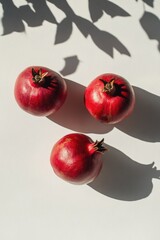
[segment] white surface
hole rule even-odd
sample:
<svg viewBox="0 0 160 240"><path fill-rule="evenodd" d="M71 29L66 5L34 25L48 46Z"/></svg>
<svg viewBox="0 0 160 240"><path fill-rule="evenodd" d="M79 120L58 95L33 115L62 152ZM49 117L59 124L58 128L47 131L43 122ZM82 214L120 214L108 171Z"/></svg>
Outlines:
<svg viewBox="0 0 160 240"><path fill-rule="evenodd" d="M159 224L160 208L160 183L159 179L154 178L154 174L149 165L154 161L156 167L160 171L160 114L159 110L160 102L160 52L158 48L158 42L155 38L160 39L160 4L159 0L154 0L154 8L141 1L130 0L126 1L118 0L111 1L131 15L127 17L121 16L112 17L103 11L103 15L93 26L88 7L88 1L68 0L67 2L75 13L83 18L82 30L86 28L93 35L97 31L93 39L103 39L104 44L112 45L108 38L108 33L116 37L118 41L122 43L129 52L130 56L121 53L113 48L113 57L101 50L93 41L90 35L85 38L74 22L71 36L66 41L54 45L57 29L57 25L46 20L33 27L36 18L30 18L30 27L24 19L23 21L25 32L12 32L0 37L1 72L0 77L0 142L1 146L0 157L0 239L5 240L42 240L47 239L68 240L115 240L119 239L128 240L159 240L160 236ZM16 77L25 67L32 65L41 65L51 68L60 73L64 66L64 58L75 55L79 57L80 62L75 72L64 76L66 77L70 88L77 93L68 100L79 105L71 107L68 114L64 117L63 108L53 119L36 117L29 115L20 109L14 99L13 90ZM53 145L61 136L75 131L80 131L90 136L94 140L100 140L103 136L110 151L104 155L104 167L98 179L92 185L76 186L66 183L55 176L50 166L49 157ZM122 75L135 87L137 102L135 111L130 118L114 127L107 127L90 119L79 106L84 88L94 77L105 72L112 72ZM78 18L72 18L65 6L62 11L50 1L38 1L46 3L59 23L66 17L65 11L69 22ZM149 28L155 37L151 40L139 22L145 11L152 13L145 21L145 26ZM14 14L13 8L8 5L5 13L12 9L5 26L11 25L16 27L15 19L10 19ZM27 5L27 1L13 0L16 7ZM3 15L2 4L0 4L1 19ZM46 11L39 6L39 11L46 13ZM1 23L0 28L1 35L4 29ZM30 7L34 10L34 6L29 2ZM99 1L98 7L104 1ZM78 116L77 106L80 108ZM103 31L101 36L99 30ZM115 11L112 6L112 13ZM60 40L63 36L59 35Z"/></svg>

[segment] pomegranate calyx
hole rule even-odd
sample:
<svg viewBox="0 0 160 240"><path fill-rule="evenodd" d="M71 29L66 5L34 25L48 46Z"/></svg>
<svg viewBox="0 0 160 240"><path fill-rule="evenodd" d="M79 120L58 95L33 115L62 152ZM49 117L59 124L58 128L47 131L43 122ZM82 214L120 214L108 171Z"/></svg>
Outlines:
<svg viewBox="0 0 160 240"><path fill-rule="evenodd" d="M44 82L44 78L47 76L48 72L46 72L42 73L42 69L41 68L36 72L34 68L32 68L32 74L33 78L32 78L35 83L43 83Z"/></svg>
<svg viewBox="0 0 160 240"><path fill-rule="evenodd" d="M104 145L103 147L104 139L104 137L101 141L97 141L96 139L96 141L93 145L94 150L98 152L103 153L108 150L107 149Z"/></svg>
<svg viewBox="0 0 160 240"><path fill-rule="evenodd" d="M108 82L102 79L98 79L104 84L103 92L105 92L111 95L114 95L116 90L115 84L114 83L115 79L113 78Z"/></svg>

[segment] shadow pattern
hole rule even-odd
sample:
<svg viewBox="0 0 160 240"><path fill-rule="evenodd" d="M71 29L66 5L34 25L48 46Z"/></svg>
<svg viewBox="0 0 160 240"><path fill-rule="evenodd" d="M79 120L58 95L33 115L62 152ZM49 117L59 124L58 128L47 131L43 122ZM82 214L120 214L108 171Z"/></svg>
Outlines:
<svg viewBox="0 0 160 240"><path fill-rule="evenodd" d="M55 39L55 44L61 43L64 42L69 39L72 33L73 25L74 23L85 38L89 37L90 36L96 46L101 50L112 57L114 57L113 54L114 49L115 49L122 54L124 54L130 56L130 54L126 47L113 35L111 33L101 30L97 27L90 21L75 14L74 12L67 2L68 1L55 1L51 0L49 1L55 4L55 5L65 13L66 17L59 23L57 27L57 31Z"/></svg>
<svg viewBox="0 0 160 240"><path fill-rule="evenodd" d="M90 36L96 46L107 54L113 57L113 53L114 49L115 49L121 53L130 56L130 54L128 50L120 40L110 33L102 30L95 26L93 22L79 16L75 14L73 10L70 6L66 0L58 0L60 1L52 0L26 0L26 5L18 7L14 4L13 0L0 0L3 10L2 24L3 26L3 36L15 32L25 32L25 26L24 21L29 27L34 27L42 25L45 20L49 22L57 25L57 30L54 43L55 44L63 43L69 39L72 33L74 23L86 39L86 37ZM129 16L129 14L122 9L116 5L108 1L100 0L100 6L98 1L95 8L89 4L91 17L91 19L93 15L98 15L93 11L99 6L108 14L113 17L116 16ZM53 4L62 11L64 12L66 17L59 23L57 21L54 15L48 7L47 2ZM29 4L32 4L32 8L31 8Z"/></svg>
<svg viewBox="0 0 160 240"><path fill-rule="evenodd" d="M45 20L57 26L54 44L59 44L69 40L72 34L73 30L73 24L77 27L81 33L85 38L90 37L95 45L102 51L114 59L114 50L116 50L121 54L123 54L127 56L131 56L131 54L127 48L117 37L112 34L97 27L94 23L98 21L104 14L106 14L113 18L116 17L131 17L130 13L111 1L107 0L88 0L88 8L91 20L90 21L76 14L75 13L67 1L68 0L25 0L27 4L24 4L19 7L16 6L13 0L0 0L3 10L3 15L1 19L3 28L3 36L15 32L25 32L25 23L30 27L34 27L41 26ZM160 22L159 18L152 13L146 11L144 6L144 13L140 20L140 23L143 29L146 33L149 39L154 39L158 41L158 49L160 52ZM49 7L48 3L54 4L57 8L64 12L65 16L63 20L59 23L56 19L53 13ZM78 65L74 65L71 72L71 68L69 64L66 64L68 66L61 71L64 72L65 75L73 73L77 69ZM154 0L143 0L144 5L146 4L153 8L154 6ZM69 61L73 63L72 59L69 59L73 56L69 56L64 60L69 63Z"/></svg>
<svg viewBox="0 0 160 240"><path fill-rule="evenodd" d="M26 0L27 3L32 3L34 11L32 9L29 4L23 5L19 7L16 6L12 0L0 0L1 5L2 3L3 13L2 20L3 31L3 35L6 35L15 32L25 32L25 26L24 21L28 26L32 27L36 27L42 25L45 20L52 23L57 24L57 22L54 16L48 6L45 0L37 0L39 1L33 0Z"/></svg>

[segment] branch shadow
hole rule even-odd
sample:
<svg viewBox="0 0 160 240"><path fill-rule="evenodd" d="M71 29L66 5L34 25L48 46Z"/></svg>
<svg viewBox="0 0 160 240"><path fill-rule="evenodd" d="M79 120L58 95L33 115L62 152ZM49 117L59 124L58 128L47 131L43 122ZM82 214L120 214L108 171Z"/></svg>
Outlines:
<svg viewBox="0 0 160 240"><path fill-rule="evenodd" d="M101 50L113 58L114 56L114 49L115 49L120 53L128 56L132 56L128 50L120 40L112 34L106 31L104 31L95 26L94 23L80 16L76 15L72 9L67 2L68 1L63 1L63 4L61 1L56 2L52 0L49 1L55 4L55 5L65 13L66 17L58 24L55 39L55 44L59 44L64 42L68 40L70 37L72 33L73 28L73 24L75 24L84 37L86 38L90 36L95 45Z"/></svg>
<svg viewBox="0 0 160 240"><path fill-rule="evenodd" d="M3 35L10 34L14 32L25 32L25 23L30 27L34 27L41 26L45 20L53 24L56 24L56 33L54 41L54 44L58 44L63 43L68 40L71 36L73 31L73 24L77 27L81 33L85 38L90 37L97 48L114 59L114 52L115 50L124 55L131 57L131 54L127 48L122 41L112 34L97 27L94 23L98 21L102 17L104 13L112 17L129 17L130 15L127 11L111 1L101 0L88 0L88 8L91 19L91 21L76 14L75 13L67 1L68 0L38 0L24 0L27 2L18 8L15 4L13 0L0 0L3 10L3 15L1 20L3 28ZM160 20L157 16L150 12L144 11L144 13L140 20L140 23L143 29L146 33L149 39L154 39L158 41L158 49L160 52ZM48 3L54 4L54 6L60 9L65 15L64 19L59 23L57 21L53 13L49 7ZM143 0L143 2L151 7L154 7L154 0ZM78 65L72 68L72 73L77 70Z"/></svg>
<svg viewBox="0 0 160 240"><path fill-rule="evenodd" d="M147 142L160 142L160 113L159 109L160 103L160 97L145 90L135 86L133 86L135 92L136 100L135 107L133 113L126 119L115 126L116 127L123 132L131 136Z"/></svg>
<svg viewBox="0 0 160 240"><path fill-rule="evenodd" d="M110 33L102 30L95 26L93 22L86 19L75 14L73 10L70 6L66 0L58 0L60 1L52 0L26 0L26 6L25 4L19 7L16 6L12 0L0 0L3 10L2 24L3 26L3 35L9 34L13 32L25 32L25 26L24 21L29 27L34 27L42 25L45 20L49 22L57 25L57 28L54 45L55 44L63 43L68 40L71 36L73 28L74 23L85 38L90 36L95 45L101 50L113 58L114 56L114 49L116 49L119 53L131 56L130 52L128 50L124 45L117 37ZM103 7L102 11L104 10L105 12L113 17L116 15L123 16L130 15L119 7L111 2L107 1L105 5L103 0L101 0L101 8ZM62 11L63 11L66 17L59 23L57 21L54 15L47 4L48 1L53 4ZM31 9L29 3L33 4ZM93 12L93 8L89 10ZM116 6L116 11L114 10Z"/></svg>
<svg viewBox="0 0 160 240"><path fill-rule="evenodd" d="M77 132L92 133L96 133L103 134L108 132L112 130L114 126L104 124L104 123L99 122L92 117L88 112L85 107L84 102L84 96L85 86L82 85L73 81L66 79L65 78L67 85L67 89L68 93L67 98L65 102L61 108L56 112L48 117L50 120L64 127L72 130Z"/></svg>
<svg viewBox="0 0 160 240"><path fill-rule="evenodd" d="M152 180L155 179L160 179L160 170L157 170L153 163L147 165L141 164L133 160L126 155L120 151L112 147L107 145L109 151L104 154L103 159L103 166L99 176L91 183L87 185L92 188L98 192L104 195L118 200L129 201L134 201L146 198L150 195L153 189L153 185Z"/></svg>

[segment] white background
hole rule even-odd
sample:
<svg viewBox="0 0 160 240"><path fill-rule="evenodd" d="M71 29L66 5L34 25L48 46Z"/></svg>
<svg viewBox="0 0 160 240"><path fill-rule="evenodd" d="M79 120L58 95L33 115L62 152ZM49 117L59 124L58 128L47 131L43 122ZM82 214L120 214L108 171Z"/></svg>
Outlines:
<svg viewBox="0 0 160 240"><path fill-rule="evenodd" d="M119 239L128 240L160 240L159 222L160 214L160 182L158 178L160 174L160 52L160 6L159 0L150 1L122 0L115 0L108 3L104 0L90 1L90 9L87 0L50 1L40 0L30 2L17 0L11 1L1 0L0 9L1 22L0 29L0 127L0 239L5 240L42 240L47 239L68 240L115 240ZM104 166L101 173L97 179L90 185L77 186L64 182L53 173L49 162L50 154L53 145L60 137L72 132L81 132L86 134L94 140L100 140L104 138L109 151L103 155ZM32 65L39 65L48 67L62 74L66 79L69 91L69 95L62 109L53 116L47 118L36 117L28 114L19 108L14 98L14 86L16 78L23 69ZM104 72L111 72L119 74L126 78L134 87L136 96L136 105L133 114L123 122L114 126L107 126L93 120L83 108L82 99L84 90L91 80ZM70 57L72 63L65 67L65 60ZM76 68L76 58L80 60ZM153 170L152 161L157 168ZM54 23L54 17L58 23Z"/></svg>

